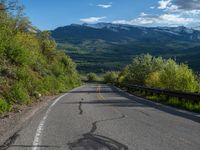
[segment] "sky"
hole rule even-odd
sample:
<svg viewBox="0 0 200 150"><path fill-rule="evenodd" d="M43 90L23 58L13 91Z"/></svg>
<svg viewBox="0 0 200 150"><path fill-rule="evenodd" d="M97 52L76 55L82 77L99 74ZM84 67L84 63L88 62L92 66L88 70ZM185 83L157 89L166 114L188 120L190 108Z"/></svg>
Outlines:
<svg viewBox="0 0 200 150"><path fill-rule="evenodd" d="M101 22L106 22L115 23L136 25L143 26L175 26L200 27L200 0L30 0L19 0L25 7L25 14L29 17L32 22L32 24L42 30L51 30L61 26L65 26L71 24L78 24L89 23L91 24Z"/></svg>

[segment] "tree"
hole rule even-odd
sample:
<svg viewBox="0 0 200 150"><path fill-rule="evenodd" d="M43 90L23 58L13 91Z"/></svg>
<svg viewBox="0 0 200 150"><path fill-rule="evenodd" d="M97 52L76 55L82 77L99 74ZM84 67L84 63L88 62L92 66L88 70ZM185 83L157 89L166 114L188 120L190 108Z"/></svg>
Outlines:
<svg viewBox="0 0 200 150"><path fill-rule="evenodd" d="M159 70L149 74L145 82L146 85L153 87L161 88L171 90L186 91L195 92L197 89L197 84L198 84L196 80L195 75L191 69L189 69L187 65L183 64L177 64L174 60L170 59L168 59L164 65L162 70Z"/></svg>
<svg viewBox="0 0 200 150"><path fill-rule="evenodd" d="M91 82L92 81L97 81L97 77L98 78L96 74L94 73L91 73L87 74L87 80Z"/></svg>
<svg viewBox="0 0 200 150"><path fill-rule="evenodd" d="M106 72L104 76L103 75L104 79L104 82L109 83L113 83L111 84L118 82L117 79L118 81L118 73L116 72L111 71L113 72Z"/></svg>
<svg viewBox="0 0 200 150"><path fill-rule="evenodd" d="M193 71L185 64L179 64L174 61L175 60L169 59L167 60L160 57L154 57L148 54L146 55L141 55L134 58L132 64L128 65L119 75L119 81L122 82L127 82L133 84L146 85L151 87L160 88L171 90L186 91L193 92L198 91L199 85L198 81L197 83L197 78Z"/></svg>
<svg viewBox="0 0 200 150"><path fill-rule="evenodd" d="M163 67L164 61L161 57L156 58L148 54L147 55L143 55L137 56L137 57L133 59L132 64L128 65L126 71L127 69L126 77L125 75L125 80L128 82L133 82L131 83L137 84L144 85L145 81L145 80L149 74L155 71L159 70Z"/></svg>
<svg viewBox="0 0 200 150"><path fill-rule="evenodd" d="M24 17L23 10L18 7L9 4L8 1L0 1L0 69L0 113L6 111L10 111L13 105L20 104L26 104L30 103L41 95L53 94L61 92L65 92L74 87L80 85L80 79L74 63L65 53L57 50L55 41L51 38L49 32L42 32L37 34L28 30L33 28L29 22L28 18Z"/></svg>

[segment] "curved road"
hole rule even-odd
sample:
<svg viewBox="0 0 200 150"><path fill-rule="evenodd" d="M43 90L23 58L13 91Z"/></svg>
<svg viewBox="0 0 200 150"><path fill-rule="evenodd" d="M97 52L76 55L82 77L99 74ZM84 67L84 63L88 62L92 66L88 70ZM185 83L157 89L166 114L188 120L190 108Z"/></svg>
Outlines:
<svg viewBox="0 0 200 150"><path fill-rule="evenodd" d="M128 94L114 87L105 85L88 84L74 90L69 93L62 96L49 104L49 106L39 111L27 125L10 139L8 150L200 150L200 115L176 109L151 102Z"/></svg>

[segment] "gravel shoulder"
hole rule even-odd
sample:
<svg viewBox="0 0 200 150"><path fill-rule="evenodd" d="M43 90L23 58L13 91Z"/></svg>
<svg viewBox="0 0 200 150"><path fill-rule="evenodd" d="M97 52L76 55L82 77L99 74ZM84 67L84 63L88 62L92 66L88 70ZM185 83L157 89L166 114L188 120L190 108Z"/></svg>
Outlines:
<svg viewBox="0 0 200 150"><path fill-rule="evenodd" d="M61 95L56 95L58 96L50 96L42 97L40 100L40 101L30 104L32 105L26 106L21 106L20 110L16 112L11 112L6 114L5 117L0 118L0 145L4 145L4 144L8 143L10 138L15 135L15 133L22 129L25 124L30 121L32 117L42 109L46 108L49 104L51 102Z"/></svg>

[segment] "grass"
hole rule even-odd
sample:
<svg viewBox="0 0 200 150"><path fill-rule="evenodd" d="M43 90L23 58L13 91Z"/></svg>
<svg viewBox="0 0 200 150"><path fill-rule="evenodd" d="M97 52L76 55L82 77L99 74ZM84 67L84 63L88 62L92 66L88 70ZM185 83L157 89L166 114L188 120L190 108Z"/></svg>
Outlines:
<svg viewBox="0 0 200 150"><path fill-rule="evenodd" d="M179 99L175 97L171 97L167 98L167 96L163 95L154 95L156 94L150 95L148 94L143 91L136 91L134 92L133 93L133 94L138 96L143 97L149 100L160 103L168 105L179 108L191 111L200 113L200 100L199 102L195 102L190 100L184 99Z"/></svg>
<svg viewBox="0 0 200 150"><path fill-rule="evenodd" d="M3 113L11 111L12 107L12 106L5 101L6 100L0 99L0 116L4 114Z"/></svg>

